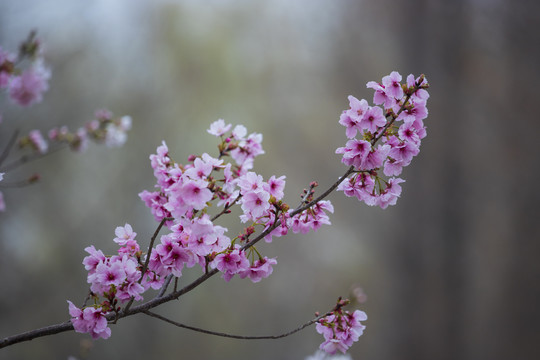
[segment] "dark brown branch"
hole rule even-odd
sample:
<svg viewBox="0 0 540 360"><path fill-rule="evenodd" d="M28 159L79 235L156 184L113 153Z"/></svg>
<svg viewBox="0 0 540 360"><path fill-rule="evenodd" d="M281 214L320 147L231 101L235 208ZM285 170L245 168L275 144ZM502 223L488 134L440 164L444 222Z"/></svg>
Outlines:
<svg viewBox="0 0 540 360"><path fill-rule="evenodd" d="M12 170L18 167L35 160L45 157L61 150L65 149L68 146L60 146L58 147L48 151L47 153L41 154L24 155L22 156L18 159L13 161L0 169L1 171L5 171Z"/></svg>
<svg viewBox="0 0 540 360"><path fill-rule="evenodd" d="M163 219L162 220L156 229L152 237L149 245L145 262L141 271L141 276L138 282L141 283L148 266L150 260L151 254L155 240L161 229L165 223L165 222L170 220L174 220L173 218L169 218L167 217ZM124 310L126 312L128 311L132 304L134 300L134 297L132 296L129 302L126 306Z"/></svg>
<svg viewBox="0 0 540 360"><path fill-rule="evenodd" d="M26 341L29 341L34 339L40 337L57 334L63 332L73 330L74 328L71 322L69 321L63 323L49 326L42 328L30 331L16 335L4 338L5 339L0 340L0 348L7 347L7 346Z"/></svg>
<svg viewBox="0 0 540 360"><path fill-rule="evenodd" d="M323 315L321 315L297 328L286 333L281 334L277 335L255 336L251 336L237 335L219 332L212 331L191 326L187 325L174 321L152 312L148 311L144 311L142 312L150 316L161 320L179 327L206 334L229 338L248 340L274 339L278 339L286 337L298 332L315 323L323 317L328 316L332 314L332 312L329 312Z"/></svg>
<svg viewBox="0 0 540 360"><path fill-rule="evenodd" d="M232 203L226 205L222 211L211 218L212 223L213 222L228 211L235 203L237 203L242 196L240 193Z"/></svg>
<svg viewBox="0 0 540 360"><path fill-rule="evenodd" d="M112 312L105 316L109 321L121 319L121 318L139 313L144 313L162 304L178 298L194 289L207 280L219 272L216 268L202 275L194 281L181 289L164 296L157 297L147 302L131 308L127 308L117 314ZM69 322L54 325L5 338L0 341L0 348L18 343L31 340L36 338L55 334L66 331L73 330L73 325ZM354 171L352 165L331 187L316 199L305 205L297 208L290 214L293 216L311 207L326 197L348 176ZM278 220L270 227L264 231L242 248L245 249L253 246L281 224L281 220Z"/></svg>

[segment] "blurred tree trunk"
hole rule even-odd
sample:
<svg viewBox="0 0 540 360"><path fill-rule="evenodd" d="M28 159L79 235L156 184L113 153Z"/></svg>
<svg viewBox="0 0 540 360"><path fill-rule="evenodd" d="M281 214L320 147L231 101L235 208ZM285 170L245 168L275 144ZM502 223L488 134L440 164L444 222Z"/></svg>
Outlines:
<svg viewBox="0 0 540 360"><path fill-rule="evenodd" d="M530 84L540 80L538 48L530 44L539 44L538 33L527 31L539 9L538 3L515 2L483 4L473 1L437 1L415 0L404 3L401 29L405 29L410 40L402 47L411 69L425 69L433 86L431 104L433 111L428 122L429 131L436 134L437 144L427 145L430 149L422 154L431 171L424 173L407 173L408 203L400 207L396 228L404 230L394 245L395 282L397 303L393 316L403 324L407 335L401 338L395 353L402 359L485 359L532 358L540 343L537 304L539 298L538 283L540 271L536 257L540 252L539 233L534 223L538 216L538 191L530 191L538 182L540 172L534 150L540 128L534 104L539 94Z"/></svg>
<svg viewBox="0 0 540 360"><path fill-rule="evenodd" d="M364 20L364 28L350 32L348 42L355 44L367 31L380 44L386 44L389 52L381 64L368 64L363 68L401 67L402 75L425 73L431 85L430 116L427 121L428 133L420 155L405 172L404 194L396 208L391 210L395 218L380 251L389 270L378 280L386 289L389 299L371 317L384 324L384 331L376 334L375 348L367 351L371 359L449 359L540 359L540 341L538 301L540 297L540 241L538 208L540 191L536 189L540 176L538 153L540 126L537 109L539 93L536 87L540 80L540 32L531 30L531 25L540 23L540 3L531 1L417 0L398 2L384 0L376 4L350 3L345 16L351 30ZM373 49L363 49L355 55L346 47L337 62L343 65L360 64ZM358 81L348 71L343 71L342 81ZM384 68L381 77L393 69Z"/></svg>

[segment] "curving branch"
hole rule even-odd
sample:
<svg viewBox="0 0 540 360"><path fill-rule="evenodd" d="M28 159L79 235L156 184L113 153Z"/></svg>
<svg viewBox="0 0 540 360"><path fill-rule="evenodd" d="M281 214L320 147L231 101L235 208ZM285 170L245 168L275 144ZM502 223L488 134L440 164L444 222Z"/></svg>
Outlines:
<svg viewBox="0 0 540 360"><path fill-rule="evenodd" d="M206 334L229 338L248 340L274 339L278 339L290 336L297 332L298 332L315 323L324 317L331 315L334 312L328 312L322 315L320 315L299 327L295 329L285 333L277 335L251 336L237 335L219 332L212 331L183 324L172 320L147 310L142 313L161 320L165 322L169 323L178 327Z"/></svg>
<svg viewBox="0 0 540 360"><path fill-rule="evenodd" d="M202 275L191 283L180 289L165 295L161 293L153 299L139 305L131 307L131 303L118 313L111 312L105 316L108 321L116 321L122 318L140 313L144 313L149 315L149 310L169 301L174 300L194 289L219 272L216 268ZM63 323L49 326L5 338L0 341L0 348L46 336L68 331L75 329L69 320ZM306 204L295 209L291 214L291 217L311 207L326 197L339 186L342 181L354 171L352 165L341 177L322 194L314 200ZM266 236L281 224L281 220L278 219L275 223L260 234L244 246L243 249L250 248ZM158 226L152 238L154 241L166 218ZM312 322L304 324L304 326L291 332L296 332L312 324L318 320L312 320ZM154 314L154 318L160 315ZM169 322L173 321L166 319ZM184 325L181 326L188 328Z"/></svg>

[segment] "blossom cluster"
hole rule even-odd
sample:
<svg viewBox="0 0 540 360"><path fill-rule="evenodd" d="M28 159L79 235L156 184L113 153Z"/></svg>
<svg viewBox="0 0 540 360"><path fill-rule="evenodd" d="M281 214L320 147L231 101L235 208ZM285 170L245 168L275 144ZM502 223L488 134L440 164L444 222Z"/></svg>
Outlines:
<svg viewBox="0 0 540 360"><path fill-rule="evenodd" d="M402 76L395 71L383 78L381 83L370 81L367 86L375 91L373 101L378 106L370 106L366 100L359 100L353 96L349 96L349 108L341 114L339 123L346 127L346 136L350 139L345 146L337 149L335 153L342 154L342 163L354 167L354 173L339 185L338 190L343 191L347 197L353 196L371 206L379 206L384 209L390 205L395 205L402 190L400 185L404 180L397 177L419 152L421 141L427 134L423 121L429 114L426 105L429 95L426 90L429 86L424 76L415 78L412 74L408 76L405 84L401 84ZM380 171L390 179L385 180L380 175Z"/></svg>
<svg viewBox="0 0 540 360"><path fill-rule="evenodd" d="M71 150L82 152L86 149L90 140L99 143L103 143L109 147L120 147L127 141L127 131L131 130L132 120L130 116L115 117L109 110L97 110L94 118L74 132L69 131L66 126L57 127L50 130L47 137L39 130L35 129L17 139L18 149L28 149L38 156L31 157L25 156L5 166L6 155L0 161L0 170L5 172L29 160L51 152L51 142L60 145L67 145ZM51 72L49 67L45 65L43 45L40 40L36 38L35 32L31 32L28 38L20 45L18 54L11 53L0 47L0 91L5 90L9 98L14 104L26 107L42 101L43 93L47 90ZM0 194L0 213L6 210L2 191ZM40 176L36 174L26 180L26 184L34 183ZM2 149L2 154L7 155L11 151L10 146L15 143L9 142L6 148ZM17 186L24 182L11 182ZM2 114L0 114L0 122L2 122ZM4 187L11 186L5 183Z"/></svg>
<svg viewBox="0 0 540 360"><path fill-rule="evenodd" d="M324 317L317 322L316 331L324 336L325 341L320 345L320 349L330 354L334 354L338 351L345 353L352 344L357 341L362 334L365 327L361 322L367 320L367 315L362 311L356 310L352 313L342 309L342 306L348 302L341 300L332 314Z"/></svg>
<svg viewBox="0 0 540 360"><path fill-rule="evenodd" d="M84 249L89 255L84 258L83 263L88 273L87 280L96 303L83 309L79 309L69 301L69 309L74 327L77 332L89 333L95 338L108 338L110 333L105 316L109 311L118 311L117 305L128 301L132 298L136 300L143 300L141 294L153 285L150 281L142 281L150 278L141 276L144 269L141 259L140 247L135 239L136 234L128 223L124 227L116 227L114 241L120 246L116 255L106 256L101 250L97 250L93 245ZM100 296L104 301L98 304Z"/></svg>
<svg viewBox="0 0 540 360"><path fill-rule="evenodd" d="M14 103L21 106L26 107L41 101L43 94L48 88L48 82L51 75L51 71L45 64L43 56L43 47L40 41L35 37L35 33L32 32L26 41L21 44L18 55L5 50L0 47L0 90L6 90L9 95L9 99Z"/></svg>
<svg viewBox="0 0 540 360"><path fill-rule="evenodd" d="M117 306L131 299L142 300L142 293L150 288L160 289L169 276L181 277L184 268L199 265L204 272L217 268L226 282L236 275L258 282L272 274L276 259L261 255L254 246L249 245L250 237L257 230L266 231L265 241L271 242L273 237L286 235L289 230L305 233L311 229L316 230L323 224L330 224L327 212L334 212L330 201L322 201L292 216L288 205L283 203L285 176L272 176L266 181L252 170L255 157L264 153L261 134L253 133L248 135L245 126L239 125L233 128L220 119L210 125L209 133L220 138L218 158L205 153L200 156L189 156L187 164L183 165L171 159L167 145L163 142L149 158L157 181L156 191L143 191L138 195L150 209L157 221L163 222L170 232L161 236L157 245L143 255L135 238L136 234L129 224L117 228L115 241L120 245L118 255L108 256L91 246L84 249L90 254L82 261L88 273L87 279L96 302L92 307L114 311L121 310ZM248 224L239 235L231 239L227 234L228 228L213 223L218 217L231 212L230 207L237 205L241 208L240 221ZM72 321L78 332L92 332L92 325L79 317ZM208 213L213 202L221 211L213 216ZM106 311L93 313L93 317L106 316ZM308 202L313 197L310 192L305 197ZM225 157L230 157L232 162L225 162ZM100 333L102 337L110 333Z"/></svg>
<svg viewBox="0 0 540 360"><path fill-rule="evenodd" d="M154 191L143 190L139 195L161 226L165 226L170 232L160 236L158 245L153 246L155 236L147 252L143 253L135 238L136 234L129 224L116 228L114 241L120 246L117 255L107 256L93 246L85 248L89 254L84 260L94 304L80 309L69 302L69 309L75 330L92 334L94 338L111 336L106 323L110 313L120 314L122 303L143 300L143 293L150 288L164 292L170 279L181 277L184 269L198 265L204 273L219 271L226 282L236 276L257 282L269 276L277 263L276 259L261 255L253 245L262 238L268 242L291 231L304 234L330 223L329 213L333 213L334 209L330 201L321 199L327 195L314 199L314 190L318 185L315 181L304 192L301 203L294 211L284 201L285 176L272 176L266 180L253 170L255 158L264 153L261 134L255 133L248 134L244 125L233 126L220 119L210 125L208 133L219 138L218 156L206 154L189 156L185 164L174 161L164 141L149 158L156 182ZM378 83L370 82L366 85L375 90L374 103L381 106L369 106L367 101L349 97L350 108L342 113L339 122L346 127L347 145L336 150L350 168L344 176L349 176L333 186L348 196L354 196L370 205L377 205L383 208L395 204L401 192L402 179L396 177L419 151L420 142L427 134L422 120L427 116L426 102L429 96L425 90L428 86L423 75L416 79L411 74L407 79L407 84L400 84L401 76L395 71ZM365 327L361 322L367 319L366 313L358 310L351 313L342 308L349 302L340 300L332 312L317 321L317 331L326 338L319 348L327 353L345 352L362 334ZM228 236L228 229L215 223L218 218L231 212L232 206L238 206L241 212L238 219L247 226L236 237ZM111 117L103 112L98 118L107 120ZM386 181L379 176L380 171L390 178ZM96 135L99 139L106 139L106 135ZM61 139L61 130L54 135Z"/></svg>

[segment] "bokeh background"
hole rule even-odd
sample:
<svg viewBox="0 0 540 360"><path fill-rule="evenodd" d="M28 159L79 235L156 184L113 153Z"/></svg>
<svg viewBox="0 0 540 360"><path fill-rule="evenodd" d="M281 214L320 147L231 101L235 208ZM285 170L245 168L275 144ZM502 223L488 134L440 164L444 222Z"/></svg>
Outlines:
<svg viewBox="0 0 540 360"><path fill-rule="evenodd" d="M358 306L369 314L366 333L350 351L352 359L540 359L539 181L538 138L540 123L538 113L540 70L540 2L523 0L293 1L130 1L10 0L0 2L0 45L13 51L33 28L46 45L46 57L54 73L43 103L21 110L1 99L0 143L5 144L14 130L48 129L64 124L74 128L91 119L95 109L107 107L117 115L131 114L134 122L127 144L118 150L92 145L84 155L62 151L12 172L5 179L17 180L39 171L43 181L28 188L3 190L8 209L0 217L0 337L67 320L67 298L80 305L87 291L83 248L92 244L112 254L115 226L131 223L144 244L157 225L136 194L154 184L148 157L164 139L177 162L215 148L215 139L205 132L211 122L219 118L263 134L266 154L256 160L256 170L266 176L287 174L286 198L294 205L302 189L316 179L324 189L346 169L333 152L347 140L337 120L350 94L371 100L373 94L364 85L396 70L404 75L425 73L431 85L427 136L420 154L405 171L404 192L397 206L386 210L370 208L338 193L329 196L336 208L332 225L307 236L292 235L259 247L266 255L279 257L273 276L257 284L235 278L228 284L217 276L178 301L161 307L158 312L186 324L232 333L258 335L286 332L331 307L338 296L350 296L350 288L360 285L368 299ZM223 339L183 330L141 315L125 319L113 326L110 340L91 342L89 336L68 332L0 350L0 359L104 359L109 358L196 359L303 359L314 352L323 338L311 328L279 341L246 341ZM233 219L225 224L233 234L241 230ZM191 269L181 284L200 275L197 269Z"/></svg>

